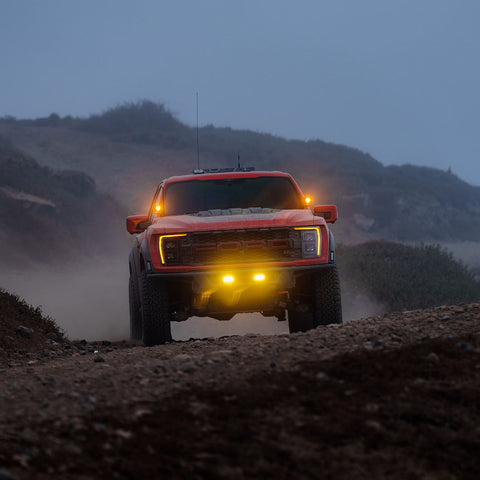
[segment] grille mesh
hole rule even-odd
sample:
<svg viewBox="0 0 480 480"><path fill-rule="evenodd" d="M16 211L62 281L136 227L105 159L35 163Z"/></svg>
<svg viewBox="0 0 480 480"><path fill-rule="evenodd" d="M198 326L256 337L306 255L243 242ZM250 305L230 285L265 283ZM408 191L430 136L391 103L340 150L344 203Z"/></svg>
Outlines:
<svg viewBox="0 0 480 480"><path fill-rule="evenodd" d="M275 228L273 229L231 230L227 231L201 232L192 233L179 239L179 254L178 261L166 263L170 265L190 265L194 266L205 265L266 262L292 260L302 258L301 233L293 228Z"/></svg>

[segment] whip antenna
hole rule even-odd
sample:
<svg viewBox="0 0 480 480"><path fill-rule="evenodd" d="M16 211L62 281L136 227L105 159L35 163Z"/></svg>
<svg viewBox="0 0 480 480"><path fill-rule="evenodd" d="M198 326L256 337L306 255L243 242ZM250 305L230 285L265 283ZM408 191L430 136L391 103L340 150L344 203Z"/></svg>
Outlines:
<svg viewBox="0 0 480 480"><path fill-rule="evenodd" d="M199 148L199 134L198 105L198 92L196 92L196 132L197 152L197 169L200 169Z"/></svg>

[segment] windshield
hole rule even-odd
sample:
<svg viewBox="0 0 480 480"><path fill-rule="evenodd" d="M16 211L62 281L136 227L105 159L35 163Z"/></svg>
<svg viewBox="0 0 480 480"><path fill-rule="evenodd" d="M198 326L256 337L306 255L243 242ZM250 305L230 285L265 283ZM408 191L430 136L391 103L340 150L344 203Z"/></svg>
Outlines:
<svg viewBox="0 0 480 480"><path fill-rule="evenodd" d="M259 207L273 209L300 209L304 207L301 196L290 179L286 177L265 176L265 177L222 179L190 181L169 183L166 187L164 199L164 215L178 215L208 210Z"/></svg>

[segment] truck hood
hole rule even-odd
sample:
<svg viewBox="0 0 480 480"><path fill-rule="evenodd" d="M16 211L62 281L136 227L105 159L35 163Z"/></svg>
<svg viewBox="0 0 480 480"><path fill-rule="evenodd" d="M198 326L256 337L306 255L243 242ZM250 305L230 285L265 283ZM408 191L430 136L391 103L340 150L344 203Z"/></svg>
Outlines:
<svg viewBox="0 0 480 480"><path fill-rule="evenodd" d="M203 231L222 230L248 229L257 228L270 228L303 226L316 225L325 225L325 220L321 217L314 216L310 209L300 209L296 210L283 210L266 213L245 213L226 215L211 215L207 216L191 215L186 215L159 217L148 229L148 234L158 234L183 233Z"/></svg>

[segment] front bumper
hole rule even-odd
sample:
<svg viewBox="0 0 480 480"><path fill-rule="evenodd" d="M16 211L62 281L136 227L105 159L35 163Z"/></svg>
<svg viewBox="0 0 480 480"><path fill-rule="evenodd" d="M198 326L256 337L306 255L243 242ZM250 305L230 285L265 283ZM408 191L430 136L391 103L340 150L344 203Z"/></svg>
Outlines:
<svg viewBox="0 0 480 480"><path fill-rule="evenodd" d="M249 268L219 268L214 271L210 271L182 273L152 273L148 276L167 280L173 291L180 290L187 294L187 309L191 314L200 315L209 315L213 312L243 312L275 309L288 302L289 292L295 287L299 277L305 276L326 268L332 268L335 264L318 264L320 265L281 267Z"/></svg>
<svg viewBox="0 0 480 480"><path fill-rule="evenodd" d="M282 266L269 266L265 267L248 265L249 266L223 267L218 266L213 270L200 270L185 272L148 272L149 277L168 279L178 279L218 277L229 273L236 272L242 276L258 273L267 273L278 278L293 278L302 275L309 274L322 269L335 267L334 263L327 263L321 264L300 266L296 265Z"/></svg>

